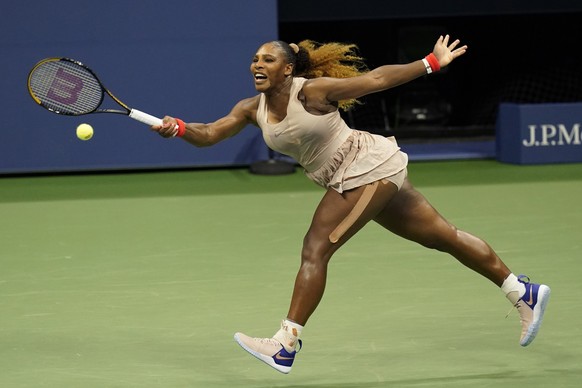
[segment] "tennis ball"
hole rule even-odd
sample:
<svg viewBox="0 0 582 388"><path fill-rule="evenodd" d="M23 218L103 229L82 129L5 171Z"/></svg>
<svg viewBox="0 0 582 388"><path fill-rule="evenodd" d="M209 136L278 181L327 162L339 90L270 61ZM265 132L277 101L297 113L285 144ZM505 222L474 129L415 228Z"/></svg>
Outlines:
<svg viewBox="0 0 582 388"><path fill-rule="evenodd" d="M93 129L91 125L84 123L79 125L76 129L76 134L78 138L85 141L91 139L93 136Z"/></svg>

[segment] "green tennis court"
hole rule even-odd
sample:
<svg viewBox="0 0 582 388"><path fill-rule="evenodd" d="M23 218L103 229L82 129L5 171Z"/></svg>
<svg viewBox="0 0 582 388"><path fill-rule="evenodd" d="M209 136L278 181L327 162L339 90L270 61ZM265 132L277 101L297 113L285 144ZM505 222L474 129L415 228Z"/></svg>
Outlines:
<svg viewBox="0 0 582 388"><path fill-rule="evenodd" d="M243 169L115 174L11 177L0 178L0 210L2 242L0 252L0 387L80 387L289 387L345 388L406 387L579 387L582 376L582 252L582 164L515 166L486 161L419 162L410 164L410 179L451 222L487 240L516 274L524 273L552 287L552 296L540 334L532 345L523 349L518 343L520 327L517 311L505 318L511 307L497 288L446 255L417 246L370 224L332 258L325 297L303 332L304 345L290 375L282 375L251 357L232 340L236 330L258 336L272 335L286 314L299 259L302 239L322 191L300 173L281 176L256 176Z"/></svg>

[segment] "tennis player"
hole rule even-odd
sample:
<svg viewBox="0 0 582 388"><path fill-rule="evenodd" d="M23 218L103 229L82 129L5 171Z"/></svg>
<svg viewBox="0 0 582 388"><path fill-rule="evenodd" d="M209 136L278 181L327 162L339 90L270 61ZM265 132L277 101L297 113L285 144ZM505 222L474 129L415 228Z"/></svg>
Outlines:
<svg viewBox="0 0 582 388"><path fill-rule="evenodd" d="M408 156L399 147L395 139L350 128L342 119L339 110L351 108L360 97L394 87L438 71L467 52L466 46L446 35L438 38L431 54L410 63L387 65L368 70L354 45L338 43L319 44L308 40L297 45L274 41L263 44L255 54L249 68L258 94L238 102L226 116L209 123L187 123L166 115L161 126L153 126L152 130L167 138L178 136L197 147L210 146L234 135L250 124L259 127L268 146L274 150L292 157L304 168L307 176L325 190L303 241L301 261L288 311L279 328L272 337L258 338L236 332L235 339L246 351L282 373L289 373L300 347L302 330L322 298L326 282L328 264L334 253L369 221L374 221L392 233L430 248L450 254L462 264L490 280L518 310L522 327L519 342L523 346L529 345L538 333L550 294L549 286L530 282L527 276L516 276L485 241L457 228L445 219L407 179Z"/></svg>

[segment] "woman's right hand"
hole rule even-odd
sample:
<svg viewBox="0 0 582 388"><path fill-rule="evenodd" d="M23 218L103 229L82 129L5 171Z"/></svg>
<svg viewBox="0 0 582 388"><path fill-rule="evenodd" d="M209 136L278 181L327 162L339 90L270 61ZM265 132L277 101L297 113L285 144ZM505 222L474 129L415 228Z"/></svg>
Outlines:
<svg viewBox="0 0 582 388"><path fill-rule="evenodd" d="M161 126L151 126L151 130L158 133L161 137L168 138L175 137L178 132L178 126L177 122L175 118L168 116L164 116L163 122Z"/></svg>

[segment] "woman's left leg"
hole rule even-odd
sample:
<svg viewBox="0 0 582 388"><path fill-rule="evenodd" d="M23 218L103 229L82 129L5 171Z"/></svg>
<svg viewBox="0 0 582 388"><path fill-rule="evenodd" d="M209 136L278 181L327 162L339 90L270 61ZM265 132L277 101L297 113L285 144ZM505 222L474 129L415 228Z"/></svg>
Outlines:
<svg viewBox="0 0 582 388"><path fill-rule="evenodd" d="M448 221L406 180L402 188L387 207L380 212L374 220L395 234L424 246L451 254L461 263L487 278L500 287L511 271L494 251L487 242L469 233L458 229Z"/></svg>
<svg viewBox="0 0 582 388"><path fill-rule="evenodd" d="M425 198L406 180L402 188L385 209L380 212L375 219L378 223L394 233L412 241L419 243L426 247L449 253L464 265L482 275L498 286L512 304L516 306L519 312L522 329L520 337L520 345L527 346L534 340L541 325L546 306L549 299L550 289L547 285L531 283L526 276L516 277L488 244L483 240L469 233L458 229L439 214Z"/></svg>

